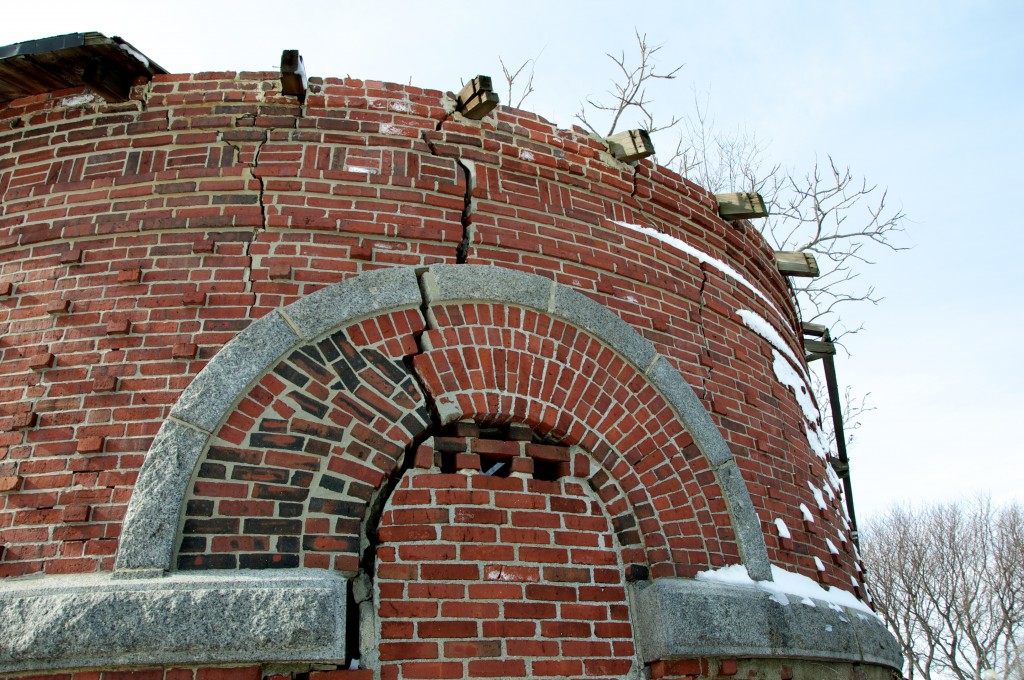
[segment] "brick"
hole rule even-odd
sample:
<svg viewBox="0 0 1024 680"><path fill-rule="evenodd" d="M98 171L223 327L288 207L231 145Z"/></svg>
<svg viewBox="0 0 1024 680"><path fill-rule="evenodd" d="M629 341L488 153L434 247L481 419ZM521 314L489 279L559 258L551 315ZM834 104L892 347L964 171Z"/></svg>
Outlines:
<svg viewBox="0 0 1024 680"><path fill-rule="evenodd" d="M21 484L22 478L17 475L9 475L5 476L0 476L0 493L10 492L18 490Z"/></svg>
<svg viewBox="0 0 1024 680"><path fill-rule="evenodd" d="M291 277L292 273L292 266L285 264L274 264L269 267L268 271L268 275L271 280L287 279Z"/></svg>
<svg viewBox="0 0 1024 680"><path fill-rule="evenodd" d="M70 300L62 299L59 299L48 302L45 308L46 313L53 315L65 313L69 311L71 305Z"/></svg>
<svg viewBox="0 0 1024 680"><path fill-rule="evenodd" d="M28 361L28 368L31 370L41 370L52 367L54 362L54 355L51 353L45 352L32 355Z"/></svg>
<svg viewBox="0 0 1024 680"><path fill-rule="evenodd" d="M172 348L172 358L179 359L190 359L195 358L197 350L197 345L190 343L177 343Z"/></svg>
<svg viewBox="0 0 1024 680"><path fill-rule="evenodd" d="M110 335L128 334L131 330L131 321L127 319L111 320L106 325L105 332Z"/></svg>
<svg viewBox="0 0 1024 680"><path fill-rule="evenodd" d="M76 449L77 453L94 453L103 452L105 441L104 437L89 436L79 439Z"/></svg>
<svg viewBox="0 0 1024 680"><path fill-rule="evenodd" d="M113 376L100 376L93 379L93 392L109 392L116 391L118 386L118 379Z"/></svg>
<svg viewBox="0 0 1024 680"><path fill-rule="evenodd" d="M88 522L91 512L91 508L88 506L68 506L61 513L61 521L65 523Z"/></svg>

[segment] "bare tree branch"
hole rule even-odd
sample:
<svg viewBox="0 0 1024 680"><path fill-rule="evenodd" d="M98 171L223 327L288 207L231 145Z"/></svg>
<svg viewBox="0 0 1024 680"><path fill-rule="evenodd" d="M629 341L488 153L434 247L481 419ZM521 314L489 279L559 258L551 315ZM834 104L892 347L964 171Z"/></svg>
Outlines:
<svg viewBox="0 0 1024 680"><path fill-rule="evenodd" d="M540 55L539 53L535 58L525 60L514 72L510 70L499 55L499 61L507 87L507 99L508 105L517 108L521 108L526 99L534 92L534 83L535 67ZM526 79L521 85L521 89L517 98L514 93L517 80L525 74ZM529 71L523 74L528 65Z"/></svg>
<svg viewBox="0 0 1024 680"><path fill-rule="evenodd" d="M656 55L662 49L661 45L652 46L647 41L647 36L636 31L638 65L628 64L624 50L617 56L610 53L605 54L616 66L618 73L612 81L612 89L607 92L609 100L598 100L588 97L582 105L575 118L595 135L607 137L615 132L624 114L632 109L639 113L644 127L650 133L672 128L682 120L674 115L668 123L659 123L650 109L651 102L647 94L647 87L655 80L674 80L683 65L678 66L666 72L658 72L656 68ZM598 122L591 120L588 107L594 111L610 115L610 124L607 132L602 135L597 129Z"/></svg>

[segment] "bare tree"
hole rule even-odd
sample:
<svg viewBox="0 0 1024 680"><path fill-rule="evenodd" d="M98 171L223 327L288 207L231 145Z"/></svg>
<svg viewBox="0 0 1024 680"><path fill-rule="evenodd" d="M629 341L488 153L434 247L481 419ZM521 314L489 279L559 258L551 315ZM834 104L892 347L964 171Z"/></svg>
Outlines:
<svg viewBox="0 0 1024 680"><path fill-rule="evenodd" d="M656 119L650 87L673 82L683 65L662 71L656 62L662 46L649 44L646 34L635 31L635 53L606 54L615 65L616 75L606 99L586 98L575 118L599 137L597 117L611 118L605 136L613 134L627 113L633 110L649 133L669 130L683 123L674 151L657 161L715 193L733 191L760 192L771 214L756 225L775 249L814 253L822 274L817 278L791 281L804 321L813 321L831 326L833 341L863 328L854 311L864 303L877 304L881 299L873 286L862 284L865 266L872 264L876 253L906 249L900 240L905 214L891 207L887 191L857 176L829 156L826 164L816 159L808 171L791 170L767 161L767 145L749 130L719 131L710 113L709 94L702 99L694 92L692 114L672 116L668 121Z"/></svg>
<svg viewBox="0 0 1024 680"><path fill-rule="evenodd" d="M888 192L853 176L849 167L840 167L829 155L827 165L815 160L812 169L800 175L790 172L772 178L778 182L770 193L772 217L766 220L761 232L776 249L814 253L819 264L822 276L793 283L805 321L822 321L836 327L839 313L851 303L878 303L881 299L871 285L859 285L865 266L873 263L874 252L880 250L899 251L907 248L898 241L905 216L902 210L889 208ZM845 333L857 332L863 326L858 322L845 324ZM843 330L833 334L834 338L841 337Z"/></svg>
<svg viewBox="0 0 1024 680"><path fill-rule="evenodd" d="M756 225L774 249L814 253L822 275L816 278L791 281L804 321L812 321L831 326L833 341L863 328L855 312L861 303L877 304L881 299L872 285L862 285L865 269L879 252L907 249L900 239L906 215L899 209L891 209L887 191L854 176L849 167L838 165L830 155L826 164L815 160L810 170L799 172L766 162L767 146L755 134L741 129L729 132L718 131L706 98L703 103L694 95L694 112L686 118L674 152L663 163L713 192L744 191L761 193L770 214Z"/></svg>
<svg viewBox="0 0 1024 680"><path fill-rule="evenodd" d="M842 401L843 427L848 448L854 441L857 432L863 424L861 419L863 415L877 408L869 403L870 393L856 394L851 386L846 386L841 397ZM817 372L811 372L812 387L817 404L827 404L829 400L827 386ZM830 451L836 451L836 434L831 417L823 417L821 424L821 433Z"/></svg>
<svg viewBox="0 0 1024 680"><path fill-rule="evenodd" d="M635 52L627 57L626 51L607 55L617 70L606 99L586 98L575 117L593 134L602 136L597 128L607 126L606 136L613 134L628 113L639 115L640 124L651 133L669 130L683 123L674 151L657 161L715 193L741 191L761 193L769 210L769 217L754 223L774 249L814 253L821 273L818 278L790 280L803 320L829 325L833 341L863 329L856 312L864 303L877 304L881 299L871 284L864 284L865 269L879 252L905 250L900 239L905 216L901 209L892 209L887 191L854 176L850 169L835 162L830 155L826 164L816 159L809 171L795 171L767 161L767 145L751 132L741 129L719 132L710 113L709 94L702 99L694 91L692 114L672 116L667 122L656 118L649 88L673 82L683 65L662 71L657 63L661 45L650 45L645 34L635 31ZM856 398L847 389L847 432L857 428L857 417L867 411L863 397ZM524 70L526 62L513 73L502 64L511 100L514 82ZM524 92L532 91L532 71ZM817 401L825 409L827 398Z"/></svg>
<svg viewBox="0 0 1024 680"><path fill-rule="evenodd" d="M645 128L650 133L668 129L677 125L682 120L674 115L667 123L657 124L650 107L651 101L648 97L647 87L654 82L674 80L683 65L679 65L668 71L657 72L657 54L663 46L648 44L646 35L635 31L638 55L636 64L628 63L625 51L616 56L610 53L605 53L616 65L618 72L612 82L612 89L607 93L611 99L600 101L588 97L575 118L596 136L610 136L615 132L624 114L631 109L640 114ZM600 124L592 120L593 113L588 111L588 107L594 111L611 117L607 132L602 135L595 127Z"/></svg>
<svg viewBox="0 0 1024 680"><path fill-rule="evenodd" d="M534 92L534 79L536 63L540 55L536 57L525 61L514 71L511 71L499 55L499 61L507 87L507 100L510 106L521 108L526 99ZM521 76L525 78L518 92L515 92L516 82ZM528 65L530 70L524 73Z"/></svg>
<svg viewBox="0 0 1024 680"><path fill-rule="evenodd" d="M918 510L898 506L864 527L864 558L870 571L874 604L899 641L907 661L907 678L955 677L959 680L1019 678L1024 662L1024 509L1016 503L995 509L987 499L980 498L973 501L932 506Z"/></svg>

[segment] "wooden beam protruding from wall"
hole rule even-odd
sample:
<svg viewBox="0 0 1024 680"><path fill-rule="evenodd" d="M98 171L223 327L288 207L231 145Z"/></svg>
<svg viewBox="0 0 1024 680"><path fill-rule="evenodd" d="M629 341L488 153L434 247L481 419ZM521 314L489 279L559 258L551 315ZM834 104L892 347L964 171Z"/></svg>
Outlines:
<svg viewBox="0 0 1024 680"><path fill-rule="evenodd" d="M483 75L478 75L465 85L456 96L457 104L456 110L468 119L479 120L483 118L495 108L499 102L499 96L493 89L491 78Z"/></svg>
<svg viewBox="0 0 1024 680"><path fill-rule="evenodd" d="M807 360L810 361L821 358L825 355L836 355L836 350L835 346L831 341L817 340L810 340L805 338L803 341L804 350L807 355Z"/></svg>
<svg viewBox="0 0 1024 680"><path fill-rule="evenodd" d="M283 94L297 97L300 103L304 103L307 87L307 78L303 59L298 50L283 50L280 65L282 90Z"/></svg>
<svg viewBox="0 0 1024 680"><path fill-rule="evenodd" d="M628 163L653 155L655 151L653 143L647 131L643 129L635 129L617 133L605 138L612 156L621 161Z"/></svg>
<svg viewBox="0 0 1024 680"><path fill-rule="evenodd" d="M735 193L715 194L718 205L719 216L726 220L752 219L766 217L768 212L762 197L757 192L741 192Z"/></svg>
<svg viewBox="0 0 1024 680"><path fill-rule="evenodd" d="M810 322L803 322L801 325L802 335L823 338L829 331L828 327L822 324L818 324Z"/></svg>
<svg viewBox="0 0 1024 680"><path fill-rule="evenodd" d="M819 269L814 256L810 253L795 251L776 251L775 254L776 265L779 272L787 276L805 277L814 278L820 275Z"/></svg>

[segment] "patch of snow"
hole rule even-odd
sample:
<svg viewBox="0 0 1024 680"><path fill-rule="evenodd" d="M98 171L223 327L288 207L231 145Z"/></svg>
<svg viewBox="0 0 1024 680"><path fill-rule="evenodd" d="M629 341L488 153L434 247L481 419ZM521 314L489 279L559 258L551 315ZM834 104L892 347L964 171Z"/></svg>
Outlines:
<svg viewBox="0 0 1024 680"><path fill-rule="evenodd" d="M82 93L84 94L75 95L62 98L60 106L69 108L86 106L95 100L95 96L90 93Z"/></svg>
<svg viewBox="0 0 1024 680"><path fill-rule="evenodd" d="M831 555L839 555L840 553L834 543L828 538L826 538L826 543Z"/></svg>
<svg viewBox="0 0 1024 680"><path fill-rule="evenodd" d="M845 491L843 488L839 488L839 493L841 501L840 505L842 510L842 516L847 523L850 519L850 518L845 495Z"/></svg>
<svg viewBox="0 0 1024 680"><path fill-rule="evenodd" d="M876 616L865 603L860 600L852 593L835 587L823 588L815 581L808 577L788 571L776 565L771 566L773 581L755 581L749 577L744 565L733 565L719 569L701 572L696 575L697 580L758 588L772 595L772 599L781 604L787 604L790 597L813 599L856 610L872 617Z"/></svg>
<svg viewBox="0 0 1024 680"><path fill-rule="evenodd" d="M783 606L788 606L790 603L789 599L784 593L778 592L772 592L769 596L770 599L777 602Z"/></svg>
<svg viewBox="0 0 1024 680"><path fill-rule="evenodd" d="M372 174L376 172L376 170L368 167L348 165L345 166L345 171L369 174Z"/></svg>
<svg viewBox="0 0 1024 680"><path fill-rule="evenodd" d="M799 507L802 513L803 518L806 522L813 523L814 521L813 516L807 506L802 502Z"/></svg>
<svg viewBox="0 0 1024 680"><path fill-rule="evenodd" d="M387 135L401 135L402 129L395 125L386 123L380 125L380 133Z"/></svg>
<svg viewBox="0 0 1024 680"><path fill-rule="evenodd" d="M819 457L824 459L827 458L829 452L820 432L816 429L812 429L804 422L805 435L812 449Z"/></svg>
<svg viewBox="0 0 1024 680"><path fill-rule="evenodd" d="M826 473L829 484L837 491L840 491L844 488L840 479L833 469L831 465L826 465Z"/></svg>
<svg viewBox="0 0 1024 680"><path fill-rule="evenodd" d="M817 556L814 556L813 559L817 570L821 572L825 572L825 566Z"/></svg>
<svg viewBox="0 0 1024 680"><path fill-rule="evenodd" d="M833 627L830 625L826 625L825 628L826 632L831 632L833 631Z"/></svg>
<svg viewBox="0 0 1024 680"><path fill-rule="evenodd" d="M613 223L631 230L646 234L690 255L700 262L711 265L728 277L745 287L759 297L781 317L781 313L778 309L766 295L754 286L734 268L675 237L658 231L650 227L613 220Z"/></svg>
<svg viewBox="0 0 1024 680"><path fill-rule="evenodd" d="M522 160L531 161L535 160L535 155L531 152L527 150L522 150L519 155Z"/></svg>
<svg viewBox="0 0 1024 680"><path fill-rule="evenodd" d="M802 363L791 350L782 337L769 322L755 312L748 310L737 310L737 314L745 325L767 341L776 349L785 355L791 361L793 365L802 368ZM809 382L805 373L805 382Z"/></svg>
<svg viewBox="0 0 1024 680"><path fill-rule="evenodd" d="M624 297L624 299L630 302L635 304L639 304L639 301L635 296L626 294Z"/></svg>
<svg viewBox="0 0 1024 680"><path fill-rule="evenodd" d="M143 64L146 68L150 68L150 61L146 56L124 43L117 43L117 46L126 53L132 56Z"/></svg>
<svg viewBox="0 0 1024 680"><path fill-rule="evenodd" d="M808 485L815 499L818 508L824 510L828 508L824 500L821 490L820 490L808 481Z"/></svg>
<svg viewBox="0 0 1024 680"><path fill-rule="evenodd" d="M774 522L777 528L780 537L786 539L790 539L791 535L785 523L782 518L776 518Z"/></svg>
<svg viewBox="0 0 1024 680"><path fill-rule="evenodd" d="M805 381L793 368L791 364L778 351L773 348L773 369L780 383L792 389L808 423L816 423L819 419L819 413L811 397Z"/></svg>

